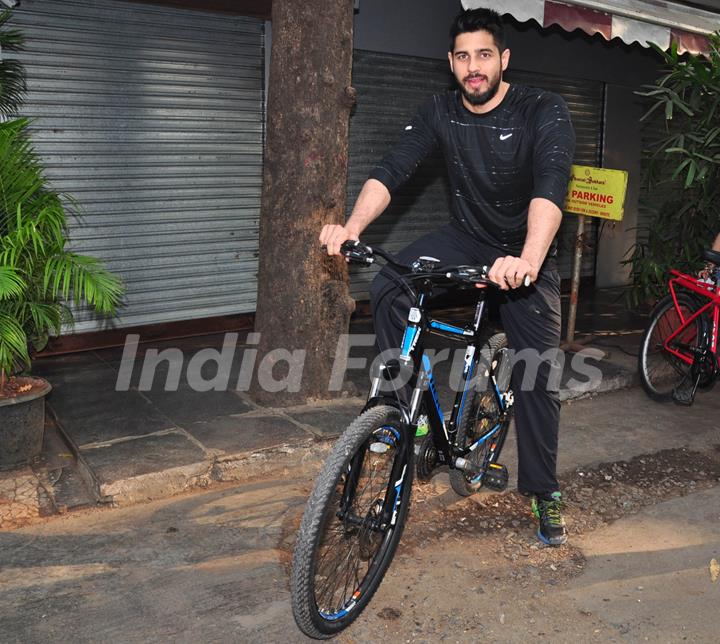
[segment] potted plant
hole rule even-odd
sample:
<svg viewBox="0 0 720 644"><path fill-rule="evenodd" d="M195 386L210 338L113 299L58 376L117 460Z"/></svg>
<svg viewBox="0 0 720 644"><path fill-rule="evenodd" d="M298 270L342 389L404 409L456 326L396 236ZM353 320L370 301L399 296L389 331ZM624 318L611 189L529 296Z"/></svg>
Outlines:
<svg viewBox="0 0 720 644"><path fill-rule="evenodd" d="M44 397L50 390L50 384L43 380L25 375L34 352L46 343L49 336L60 334L63 327L72 322L72 312L66 303L87 304L101 314L113 315L124 290L119 279L107 271L97 259L76 254L66 248L68 239L66 208L60 195L49 187L43 175L42 164L34 152L29 138L27 118L0 121L0 470L21 465L37 455L41 449L44 421ZM16 61L1 60L0 65L0 114L6 117L17 109L24 87L21 68ZM0 45L4 51L21 48L22 40L17 32L3 29L9 13L0 14Z"/></svg>

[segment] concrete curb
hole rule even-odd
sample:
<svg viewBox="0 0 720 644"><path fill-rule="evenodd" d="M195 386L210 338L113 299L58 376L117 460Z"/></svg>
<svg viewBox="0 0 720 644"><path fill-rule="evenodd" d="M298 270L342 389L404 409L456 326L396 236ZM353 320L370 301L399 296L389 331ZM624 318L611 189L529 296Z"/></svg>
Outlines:
<svg viewBox="0 0 720 644"><path fill-rule="evenodd" d="M333 445L335 437L298 444L277 446L258 452L247 452L228 455L106 483L100 483L100 492L104 501L118 507L156 500L184 493L196 489L206 488L215 483L243 483L262 478L270 473L276 478L289 478L300 473L307 474L318 471Z"/></svg>
<svg viewBox="0 0 720 644"><path fill-rule="evenodd" d="M599 394L608 393L637 386L641 383L638 373L623 371L611 377L604 377L597 387L585 389L581 388L563 389L560 392L560 403L564 402L577 400Z"/></svg>

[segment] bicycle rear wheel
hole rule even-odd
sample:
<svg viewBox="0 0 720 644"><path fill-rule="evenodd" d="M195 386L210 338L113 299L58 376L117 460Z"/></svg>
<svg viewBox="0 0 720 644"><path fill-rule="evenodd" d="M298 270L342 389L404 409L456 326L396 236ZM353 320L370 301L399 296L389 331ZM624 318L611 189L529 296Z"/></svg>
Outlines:
<svg viewBox="0 0 720 644"><path fill-rule="evenodd" d="M392 559L403 529L409 506L413 472L412 461L413 443L397 409L390 406L379 406L366 411L353 422L338 440L317 479L304 513L294 552L291 581L293 615L300 629L308 636L320 639L332 637L345 628L363 611L377 589Z"/></svg>
<svg viewBox="0 0 720 644"><path fill-rule="evenodd" d="M656 305L642 339L639 356L639 369L641 384L649 397L660 402L671 401L674 390L689 376L691 365L670 353L664 347L666 341L683 323L671 295L667 295ZM692 357L705 340L706 324L703 316L699 316L672 341L682 354ZM686 294L682 293L677 296L679 308L684 319L688 317L699 308L697 302Z"/></svg>
<svg viewBox="0 0 720 644"><path fill-rule="evenodd" d="M479 473L470 473L457 469L451 469L449 473L451 486L456 493L462 496L468 496L478 491L483 486L483 477L488 468L498 460L509 426L509 418L501 419L501 412L491 375L494 375L501 395L509 391L512 367L505 334L501 332L491 337L482 347L477 369L477 373L483 386L483 390L475 390L467 395L472 395L469 407L461 419L457 435L457 445L461 448L468 447L493 428L498 429L466 457L481 468Z"/></svg>

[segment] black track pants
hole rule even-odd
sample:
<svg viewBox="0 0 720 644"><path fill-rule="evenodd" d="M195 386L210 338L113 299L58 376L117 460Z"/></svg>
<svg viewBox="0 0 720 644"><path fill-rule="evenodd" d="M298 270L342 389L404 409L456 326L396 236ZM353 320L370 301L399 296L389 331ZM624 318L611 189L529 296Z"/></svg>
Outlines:
<svg viewBox="0 0 720 644"><path fill-rule="evenodd" d="M553 258L549 258L543 267L536 284L501 294L500 314L510 348L515 352L517 360L513 371L512 386L515 396L515 419L519 459L518 488L523 493L547 494L558 490L556 472L559 414L559 365L557 352L561 333L560 280ZM422 255L435 257L445 264L491 265L502 254L499 250L480 243L450 224L419 239L399 253L402 262L408 263ZM411 302L410 297L397 283L397 272L386 266L373 281L370 294L379 351L399 347Z"/></svg>

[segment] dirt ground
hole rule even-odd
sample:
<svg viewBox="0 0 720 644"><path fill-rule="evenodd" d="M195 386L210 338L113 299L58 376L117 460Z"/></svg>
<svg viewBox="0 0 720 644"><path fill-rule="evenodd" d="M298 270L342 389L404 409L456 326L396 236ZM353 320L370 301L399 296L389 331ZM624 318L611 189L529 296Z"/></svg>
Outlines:
<svg viewBox="0 0 720 644"><path fill-rule="evenodd" d="M562 478L571 541L560 548L545 548L538 543L527 499L515 493L482 493L461 500L450 488L447 473L440 472L428 483L415 482L408 526L388 574L364 614L337 639L342 643L475 642L720 642L720 457L718 427L720 399L707 396L680 415L676 407L654 405L640 392L631 390L575 403L562 411L569 430L563 435ZM0 530L0 642L212 642L307 643L292 619L288 570L297 529L312 482L312 471L306 475L224 485L130 507L73 513L13 530Z"/></svg>
<svg viewBox="0 0 720 644"><path fill-rule="evenodd" d="M459 501L441 475L426 485L416 485L411 518L391 570L368 611L372 616L360 620L339 639L345 642L381 641L428 642L440 641L469 642L494 636L499 641L523 641L530 637L559 641L625 641L636 637L628 623L613 624L567 601L575 580L583 574L587 563L582 547L586 537L646 508L720 486L720 450L703 453L678 448L592 468L579 468L563 476L563 489L567 504L566 515L570 536L568 544L558 548L545 547L534 537L535 524L526 498L514 492L500 494L482 493ZM692 641L719 641L720 624L704 637L692 623ZM658 633L640 637L640 641L679 641L686 638L679 623L678 639ZM642 601L642 586L638 586L629 601ZM711 624L717 615L708 615Z"/></svg>

